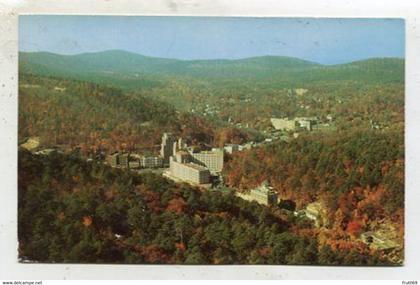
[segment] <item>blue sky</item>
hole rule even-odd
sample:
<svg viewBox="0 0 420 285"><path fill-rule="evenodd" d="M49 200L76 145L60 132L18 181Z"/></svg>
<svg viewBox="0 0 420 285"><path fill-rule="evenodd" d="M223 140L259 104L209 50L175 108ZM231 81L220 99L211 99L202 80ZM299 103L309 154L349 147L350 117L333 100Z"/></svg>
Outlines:
<svg viewBox="0 0 420 285"><path fill-rule="evenodd" d="M293 18L188 17L78 16L37 16L19 16L19 51L45 51L62 54L73 54L118 49L129 51L149 56L184 59L216 59L225 58L229 59L268 55L292 56L324 64L335 64L375 57L405 57L405 33L404 21L400 19L337 19Z"/></svg>

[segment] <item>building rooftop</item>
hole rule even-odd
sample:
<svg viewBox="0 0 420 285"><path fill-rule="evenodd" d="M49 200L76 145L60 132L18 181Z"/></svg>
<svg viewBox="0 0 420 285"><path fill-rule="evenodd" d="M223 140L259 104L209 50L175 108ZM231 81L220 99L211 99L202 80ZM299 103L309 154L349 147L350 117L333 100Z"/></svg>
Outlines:
<svg viewBox="0 0 420 285"><path fill-rule="evenodd" d="M157 155L150 154L148 155L141 155L137 157L139 158L144 159L155 158L153 159L158 158L162 158L161 156Z"/></svg>
<svg viewBox="0 0 420 285"><path fill-rule="evenodd" d="M172 133L168 132L164 132L163 134L163 138L167 138L165 139L170 138L174 138L174 135Z"/></svg>
<svg viewBox="0 0 420 285"><path fill-rule="evenodd" d="M369 231L361 234L361 238L365 243L372 244L372 246L377 248L378 249L390 249L398 247L398 243L392 239L388 237L386 233L383 233L379 231L373 232L374 231Z"/></svg>
<svg viewBox="0 0 420 285"><path fill-rule="evenodd" d="M207 168L202 166L194 163L184 163L182 164L193 169L201 171L205 171L209 169Z"/></svg>
<svg viewBox="0 0 420 285"><path fill-rule="evenodd" d="M255 188L252 190L262 192L267 193L275 191L273 187L269 185L268 181L264 181L261 185L256 188Z"/></svg>
<svg viewBox="0 0 420 285"><path fill-rule="evenodd" d="M297 117L293 120L306 120L315 121L319 119L316 117Z"/></svg>
<svg viewBox="0 0 420 285"><path fill-rule="evenodd" d="M221 149L216 148L212 150L202 151L201 151L193 154L214 154L224 151Z"/></svg>

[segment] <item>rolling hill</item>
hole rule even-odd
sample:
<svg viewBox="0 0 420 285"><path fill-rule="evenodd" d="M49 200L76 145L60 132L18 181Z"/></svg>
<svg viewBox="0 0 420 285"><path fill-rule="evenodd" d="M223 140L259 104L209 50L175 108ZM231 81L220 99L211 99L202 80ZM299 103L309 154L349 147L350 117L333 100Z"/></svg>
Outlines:
<svg viewBox="0 0 420 285"><path fill-rule="evenodd" d="M67 148L81 147L85 153L102 149L112 151L121 149L130 150L154 150L156 144L160 142L162 131L170 131L176 133L180 133L194 141L198 137L205 143L212 139L212 128L207 122L192 115L178 112L170 105L134 92L123 92L119 89L86 82L30 75L21 75L19 90L19 141L23 142L29 138L37 137L41 144L40 147L52 147L58 145ZM202 135L203 131L207 135Z"/></svg>
<svg viewBox="0 0 420 285"><path fill-rule="evenodd" d="M28 53L23 51L19 55L19 71L21 80L26 75L50 77L60 80L73 80L89 82L130 92L134 91L143 97L167 103L182 112L192 112L206 117L217 124L221 123L225 124L229 120L234 123L244 123L254 127L264 125L264 121L271 116L312 116L329 113L347 120L356 116L368 121L373 117L381 117L382 111L373 113L364 111L365 105L372 109L400 110L403 101L404 79L404 60L396 58L376 58L344 64L327 66L295 58L276 56L268 56L231 60L181 60L149 57L120 50L112 50L102 52L73 55L61 55L44 52ZM303 88L309 90L304 96L289 96L290 90ZM372 104L373 99L379 102L386 100L386 104ZM351 110L354 114L346 114Z"/></svg>
<svg viewBox="0 0 420 285"><path fill-rule="evenodd" d="M402 82L404 78L404 60L395 58L379 58L360 61L346 64L327 66L295 58L278 56L266 56L232 60L181 60L149 57L120 50L112 50L102 52L71 55L61 55L44 52L37 52L33 53L19 52L19 64L20 72L47 76L62 77L92 81L96 83L107 83L124 89L141 88L158 85L167 77L190 78L202 80L241 80L245 78L249 80L266 80L295 85L299 84L329 81L338 81L389 82Z"/></svg>

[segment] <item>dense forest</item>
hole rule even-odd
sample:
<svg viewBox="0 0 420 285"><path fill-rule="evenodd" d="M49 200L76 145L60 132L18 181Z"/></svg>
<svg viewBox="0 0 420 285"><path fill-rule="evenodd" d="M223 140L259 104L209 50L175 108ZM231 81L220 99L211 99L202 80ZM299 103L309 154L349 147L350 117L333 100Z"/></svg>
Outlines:
<svg viewBox="0 0 420 285"><path fill-rule="evenodd" d="M185 184L176 184L154 174L136 174L111 168L95 161L86 162L76 153L65 155L54 153L48 156L34 155L25 150L19 150L19 184L18 192L19 214L19 255L22 260L35 260L41 262L142 263L169 264L289 264L358 265L371 265L388 264L379 253L372 253L359 241L358 246L335 249L329 245L320 243L314 234L316 230L307 222L296 223L291 216L283 213L278 209L266 207L237 198L231 193L223 193L216 191L203 191Z"/></svg>
<svg viewBox="0 0 420 285"><path fill-rule="evenodd" d="M178 112L175 108L168 104L134 92L124 92L117 88L103 86L87 82L44 77L26 74L21 74L19 91L20 95L19 110L19 141L21 142L31 137L39 137L42 147L51 147L60 145L67 149L80 147L85 154L94 153L101 150L109 153L115 150L133 151L146 150L153 151L160 142L163 131L170 131L187 139L194 144L217 145L232 141L240 142L244 138L253 135L228 126L214 126L207 119L185 112Z"/></svg>
<svg viewBox="0 0 420 285"><path fill-rule="evenodd" d="M323 218L323 227L330 243L336 240L343 240L359 237L362 232L384 228L403 245L404 229L404 144L403 134L399 131L369 131L356 129L351 132L338 132L331 134L310 134L301 137L289 143L282 142L250 151L238 153L231 156L224 170L227 184L232 187L242 189L253 188L265 180L269 181L284 200L293 200L296 204L297 208L301 208L312 202L319 201L325 210Z"/></svg>

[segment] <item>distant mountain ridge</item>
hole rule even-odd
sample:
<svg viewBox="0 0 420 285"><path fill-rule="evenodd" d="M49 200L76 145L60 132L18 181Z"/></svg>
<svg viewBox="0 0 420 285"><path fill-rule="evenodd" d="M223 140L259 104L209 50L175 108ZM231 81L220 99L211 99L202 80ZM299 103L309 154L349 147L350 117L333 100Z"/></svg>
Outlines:
<svg viewBox="0 0 420 285"><path fill-rule="evenodd" d="M385 82L403 82L404 76L404 59L394 58L375 58L336 65L325 65L292 57L278 56L265 56L240 59L190 60L186 60L151 57L120 50L110 50L100 52L71 55L62 55L46 52L19 52L19 69L21 73L27 73L37 75L59 77L90 81L101 84L108 83L117 87L130 89L159 84L162 76L218 80L235 80L239 79L256 80L262 80L267 79L272 81L283 82L287 85L297 81L301 84L307 82L316 82L333 80Z"/></svg>
<svg viewBox="0 0 420 285"><path fill-rule="evenodd" d="M19 52L19 61L23 71L33 72L39 70L43 72L47 70L60 72L64 71L69 72L90 72L107 71L123 73L139 72L152 73L170 73L174 72L187 74L192 72L196 69L201 69L224 68L253 70L292 68L305 68L319 65L319 64L291 57L271 56L254 57L242 59L189 60L184 60L164 58L151 57L120 50L110 50L106 51L93 53L85 53L73 55L62 55L46 52Z"/></svg>

